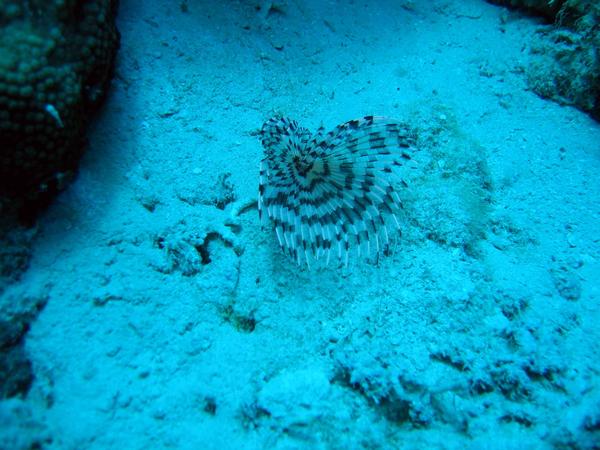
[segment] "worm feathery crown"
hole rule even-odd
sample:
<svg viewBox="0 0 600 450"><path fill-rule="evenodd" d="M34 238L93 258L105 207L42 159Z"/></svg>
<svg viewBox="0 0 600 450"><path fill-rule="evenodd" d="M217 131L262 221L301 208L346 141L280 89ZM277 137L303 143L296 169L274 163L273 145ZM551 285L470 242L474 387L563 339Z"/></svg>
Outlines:
<svg viewBox="0 0 600 450"><path fill-rule="evenodd" d="M294 120L277 117L269 119L262 127L261 138L266 157L261 161L258 209L262 221L265 212L274 224L280 247L301 265L303 260L310 266L311 260L323 257L328 264L332 253L347 265L351 247L355 247L358 255L363 251L370 255L373 246L376 253L383 251L379 240L389 243L388 226L400 227L397 217L402 204L388 177L394 167L399 167L409 161L414 150L415 134L406 124L383 117L366 116L339 125L327 134L322 127L313 135Z"/></svg>

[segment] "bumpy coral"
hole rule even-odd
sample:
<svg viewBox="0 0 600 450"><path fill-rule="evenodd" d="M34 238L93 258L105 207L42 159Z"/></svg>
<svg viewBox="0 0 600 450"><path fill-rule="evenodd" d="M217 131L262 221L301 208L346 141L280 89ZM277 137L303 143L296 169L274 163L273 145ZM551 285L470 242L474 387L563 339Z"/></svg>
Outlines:
<svg viewBox="0 0 600 450"><path fill-rule="evenodd" d="M600 121L600 26L600 3L596 0L489 0L489 2L524 8L532 12L540 14L555 23L556 27L543 31L532 44L531 49L532 62L526 70L528 82L532 90L542 97L549 98L562 104L573 105L589 113Z"/></svg>
<svg viewBox="0 0 600 450"><path fill-rule="evenodd" d="M554 20L554 18L559 11L564 1L538 0L487 0L491 3L503 5L511 7L520 7L545 16L551 20Z"/></svg>
<svg viewBox="0 0 600 450"><path fill-rule="evenodd" d="M103 99L110 81L119 39L115 23L117 0L56 0L52 1L32 0L25 2L18 0L0 1L0 194L17 198L36 198L45 192L57 190L75 169L85 144L85 130L91 115Z"/></svg>

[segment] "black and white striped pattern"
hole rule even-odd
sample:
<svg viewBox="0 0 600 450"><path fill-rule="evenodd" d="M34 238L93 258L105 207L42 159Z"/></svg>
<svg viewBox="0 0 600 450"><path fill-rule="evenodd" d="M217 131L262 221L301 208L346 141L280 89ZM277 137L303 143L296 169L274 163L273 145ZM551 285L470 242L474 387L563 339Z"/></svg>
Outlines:
<svg viewBox="0 0 600 450"><path fill-rule="evenodd" d="M301 265L304 260L309 267L312 260L323 258L327 265L332 254L347 265L351 248L355 248L359 257L363 251L367 255L380 252L389 241L388 226L400 227L397 215L403 205L387 176L394 166L399 167L409 161L414 150L415 136L406 124L383 117L366 116L340 125L327 133L321 127L314 136L295 121L285 118L272 118L262 126L261 137L266 154L261 163L258 208L261 221L265 211L273 223L281 247Z"/></svg>

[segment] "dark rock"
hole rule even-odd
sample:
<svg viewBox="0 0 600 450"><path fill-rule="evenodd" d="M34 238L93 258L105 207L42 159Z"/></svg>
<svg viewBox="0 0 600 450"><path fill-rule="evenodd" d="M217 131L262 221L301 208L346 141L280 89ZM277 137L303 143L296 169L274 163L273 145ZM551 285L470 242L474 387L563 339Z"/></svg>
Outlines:
<svg viewBox="0 0 600 450"><path fill-rule="evenodd" d="M115 23L117 0L80 1L76 0L52 1L31 0L27 2L8 0L0 2L0 195L21 202L28 215L35 215L35 210L50 201L55 193L62 189L75 172L85 145L86 127L105 96L112 74L119 38Z"/></svg>

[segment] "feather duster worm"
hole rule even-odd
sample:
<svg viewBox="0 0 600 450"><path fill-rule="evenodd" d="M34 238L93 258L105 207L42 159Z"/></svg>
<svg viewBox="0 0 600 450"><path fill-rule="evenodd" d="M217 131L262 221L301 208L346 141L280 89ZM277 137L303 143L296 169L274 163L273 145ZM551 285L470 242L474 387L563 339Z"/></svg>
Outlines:
<svg viewBox="0 0 600 450"><path fill-rule="evenodd" d="M400 229L398 217L402 204L391 182L389 175L394 167L400 167L410 161L415 142L415 133L406 124L383 117L366 116L343 124L326 133L322 127L314 135L295 121L285 118L271 118L263 126L260 134L266 157L261 161L258 208L261 221L267 216L272 220L280 247L300 264L304 261L310 266L312 260L324 259L328 265L332 254L347 265L351 249L355 248L357 255L379 253L389 241L389 228Z"/></svg>

